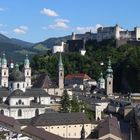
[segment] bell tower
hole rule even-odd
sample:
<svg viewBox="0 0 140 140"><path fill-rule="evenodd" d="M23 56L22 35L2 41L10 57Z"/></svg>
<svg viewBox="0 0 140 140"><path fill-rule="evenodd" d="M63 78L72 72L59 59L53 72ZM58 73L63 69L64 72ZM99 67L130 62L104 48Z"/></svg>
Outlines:
<svg viewBox="0 0 140 140"><path fill-rule="evenodd" d="M1 86L4 87L8 87L8 82L9 74L9 70L7 66L7 60L5 56L5 53L3 53L3 55L1 63Z"/></svg>
<svg viewBox="0 0 140 140"><path fill-rule="evenodd" d="M24 72L25 78L26 88L30 88L31 86L31 71L30 62L28 58L28 55L26 55L26 57L24 61Z"/></svg>
<svg viewBox="0 0 140 140"><path fill-rule="evenodd" d="M58 67L59 73L59 89L62 90L64 89L64 69L62 61L61 53L60 51L59 62L58 66L59 68Z"/></svg>
<svg viewBox="0 0 140 140"><path fill-rule="evenodd" d="M113 70L111 66L111 61L109 57L107 72L106 79L106 92L107 96L112 96L113 92Z"/></svg>

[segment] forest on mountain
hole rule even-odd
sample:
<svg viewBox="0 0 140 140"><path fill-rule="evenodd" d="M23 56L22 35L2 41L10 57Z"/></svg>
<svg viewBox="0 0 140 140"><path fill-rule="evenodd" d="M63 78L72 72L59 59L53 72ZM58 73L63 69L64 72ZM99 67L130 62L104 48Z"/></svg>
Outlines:
<svg viewBox="0 0 140 140"><path fill-rule="evenodd" d="M116 47L115 40L105 40L101 42L100 43L95 40L91 40L93 41L88 41L86 44L86 54L87 55L83 56L78 52L66 52L62 54L63 62L65 70L65 75L73 73L85 73L89 75L92 79L98 80L100 76L100 73L103 72L105 79L108 60L109 56L111 59L114 77L114 92L121 92L125 93L132 92L140 92L140 46L133 46L129 44L126 44L117 48ZM47 53L42 55L35 55L32 60L31 63L34 72L37 71L41 72L48 73L52 79L57 79L58 75L57 70L58 68L59 54L52 54L51 51L47 51ZM103 64L105 65L101 65L101 63Z"/></svg>

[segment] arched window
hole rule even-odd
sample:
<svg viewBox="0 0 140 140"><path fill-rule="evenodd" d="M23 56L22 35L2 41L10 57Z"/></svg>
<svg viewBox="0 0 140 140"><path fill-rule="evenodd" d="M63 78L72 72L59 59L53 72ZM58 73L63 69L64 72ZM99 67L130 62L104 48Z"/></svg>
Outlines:
<svg viewBox="0 0 140 140"><path fill-rule="evenodd" d="M17 83L17 88L19 88L19 83Z"/></svg>
<svg viewBox="0 0 140 140"><path fill-rule="evenodd" d="M38 116L39 114L39 109L36 109L35 112L35 116Z"/></svg>
<svg viewBox="0 0 140 140"><path fill-rule="evenodd" d="M23 102L20 100L17 102L20 104Z"/></svg>
<svg viewBox="0 0 140 140"><path fill-rule="evenodd" d="M29 72L27 72L27 75L29 75Z"/></svg>
<svg viewBox="0 0 140 140"><path fill-rule="evenodd" d="M24 87L24 82L23 84L23 89Z"/></svg>
<svg viewBox="0 0 140 140"><path fill-rule="evenodd" d="M4 115L4 110L2 110L1 109L0 114Z"/></svg>
<svg viewBox="0 0 140 140"><path fill-rule="evenodd" d="M20 108L18 111L18 116L22 116L22 110Z"/></svg>

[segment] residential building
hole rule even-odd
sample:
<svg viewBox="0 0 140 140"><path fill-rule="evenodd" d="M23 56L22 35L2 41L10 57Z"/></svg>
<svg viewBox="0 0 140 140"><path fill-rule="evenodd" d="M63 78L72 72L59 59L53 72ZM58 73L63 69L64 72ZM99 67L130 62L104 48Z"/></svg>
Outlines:
<svg viewBox="0 0 140 140"><path fill-rule="evenodd" d="M84 124L85 133L85 137L89 136L91 132L97 125L98 124L91 124L91 123L88 118L87 118L85 114L81 113L46 113L44 114L38 115L38 116L33 118L29 120L20 120L22 126L25 126L30 124L39 128L44 128L45 130L46 131L60 136L64 138L80 138L81 136L81 130Z"/></svg>

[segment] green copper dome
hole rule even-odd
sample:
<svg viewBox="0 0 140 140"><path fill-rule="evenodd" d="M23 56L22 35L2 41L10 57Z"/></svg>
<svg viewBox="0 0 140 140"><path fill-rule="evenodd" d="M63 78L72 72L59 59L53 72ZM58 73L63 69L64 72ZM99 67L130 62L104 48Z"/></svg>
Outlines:
<svg viewBox="0 0 140 140"><path fill-rule="evenodd" d="M7 59L6 61L5 53L3 53L2 61L2 65L7 65Z"/></svg>
<svg viewBox="0 0 140 140"><path fill-rule="evenodd" d="M23 73L20 71L19 70L19 65L17 64L16 63L15 68L9 76L9 81L20 82L25 81L25 77Z"/></svg>
<svg viewBox="0 0 140 140"><path fill-rule="evenodd" d="M110 58L109 58L107 71L107 74L112 74L113 72L113 70L111 66L111 62Z"/></svg>
<svg viewBox="0 0 140 140"><path fill-rule="evenodd" d="M105 81L105 79L103 77L103 73L101 71L100 76L100 77L98 81L100 82L98 83L104 83Z"/></svg>
<svg viewBox="0 0 140 140"><path fill-rule="evenodd" d="M30 63L29 58L28 60L28 55L26 55L26 59L24 60L24 64L27 65L31 64Z"/></svg>

